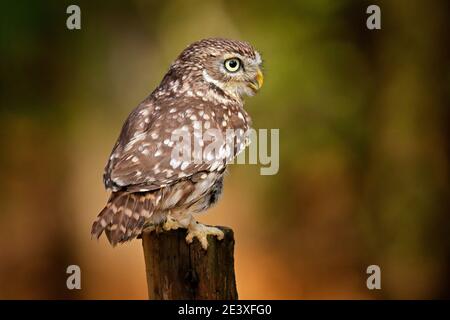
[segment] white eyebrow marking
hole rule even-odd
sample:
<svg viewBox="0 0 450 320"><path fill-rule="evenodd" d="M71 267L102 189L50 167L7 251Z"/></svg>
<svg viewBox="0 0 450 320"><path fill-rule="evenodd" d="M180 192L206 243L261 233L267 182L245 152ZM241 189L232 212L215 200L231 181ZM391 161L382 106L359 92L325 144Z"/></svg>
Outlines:
<svg viewBox="0 0 450 320"><path fill-rule="evenodd" d="M256 61L256 62L258 65L262 63L262 61L260 53L257 51L255 51Z"/></svg>

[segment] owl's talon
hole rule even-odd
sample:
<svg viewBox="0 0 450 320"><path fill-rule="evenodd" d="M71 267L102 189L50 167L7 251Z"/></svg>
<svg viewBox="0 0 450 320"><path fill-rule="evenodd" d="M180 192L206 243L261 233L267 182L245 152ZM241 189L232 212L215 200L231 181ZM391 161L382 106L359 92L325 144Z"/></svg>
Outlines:
<svg viewBox="0 0 450 320"><path fill-rule="evenodd" d="M173 219L168 216L165 223L164 222L163 228L165 231L176 230L179 228L182 228L182 225L177 221Z"/></svg>
<svg viewBox="0 0 450 320"><path fill-rule="evenodd" d="M149 225L144 225L143 230L142 228L142 233L146 232L150 233L155 231L155 232L157 231L157 227L156 226L152 224L147 224Z"/></svg>
<svg viewBox="0 0 450 320"><path fill-rule="evenodd" d="M198 239L201 245L204 250L207 250L208 246L208 241L207 239L208 235L216 236L218 240L222 240L224 238L224 234L223 231L215 227L206 226L202 224L198 223L195 223L188 226L188 233L186 237L186 240L189 244L193 242L194 238Z"/></svg>

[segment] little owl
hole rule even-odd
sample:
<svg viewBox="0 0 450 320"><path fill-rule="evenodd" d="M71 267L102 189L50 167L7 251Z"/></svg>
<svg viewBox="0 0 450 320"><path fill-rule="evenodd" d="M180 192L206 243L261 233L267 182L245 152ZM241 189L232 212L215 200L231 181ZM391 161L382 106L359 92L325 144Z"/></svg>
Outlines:
<svg viewBox="0 0 450 320"><path fill-rule="evenodd" d="M202 225L194 219L193 214L204 211L217 202L222 191L224 174L227 166L248 144L251 119L243 107L243 96L251 96L259 90L263 82L260 54L247 42L222 39L206 39L194 43L187 47L172 64L160 84L127 118L106 166L104 176L105 187L112 192L107 204L93 224L91 234L97 238L104 232L112 246L135 238L145 228L170 230L180 228L187 228L186 242L191 243L196 236L204 248L208 248L207 236L212 235L222 239L224 234L218 228Z"/></svg>

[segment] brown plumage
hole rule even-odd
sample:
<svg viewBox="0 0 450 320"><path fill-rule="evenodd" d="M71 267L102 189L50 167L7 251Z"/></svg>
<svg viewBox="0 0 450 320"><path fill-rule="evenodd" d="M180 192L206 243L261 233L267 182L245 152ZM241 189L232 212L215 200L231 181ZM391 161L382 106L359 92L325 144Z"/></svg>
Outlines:
<svg viewBox="0 0 450 320"><path fill-rule="evenodd" d="M262 84L261 61L259 54L248 43L222 39L206 39L193 44L184 50L171 66L158 88L130 114L113 149L105 169L104 184L112 193L105 208L101 211L92 227L92 235L97 238L104 232L112 245L134 239L147 226L163 225L166 230L179 227L187 228L190 234L187 238L198 237L204 247L207 234L222 235L217 229L205 227L196 223L191 215L205 210L216 202L222 190L223 178L227 164L247 145L251 119L243 107L243 96L254 94ZM188 158L179 157L175 152L180 145L180 138L185 142L181 149Z"/></svg>
<svg viewBox="0 0 450 320"><path fill-rule="evenodd" d="M147 193L113 192L107 204L98 216L92 227L92 236L98 238L104 230L110 244L115 245L120 242L124 242L135 238L141 231L146 219L150 218L150 213L153 212L155 194Z"/></svg>

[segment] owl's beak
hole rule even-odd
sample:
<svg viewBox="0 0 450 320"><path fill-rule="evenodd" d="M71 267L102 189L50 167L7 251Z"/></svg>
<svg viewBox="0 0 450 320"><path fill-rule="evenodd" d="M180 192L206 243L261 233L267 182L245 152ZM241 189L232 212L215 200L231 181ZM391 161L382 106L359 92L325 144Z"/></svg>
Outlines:
<svg viewBox="0 0 450 320"><path fill-rule="evenodd" d="M258 85L259 90L262 86L264 81L264 77L260 69L258 69L257 76L256 75L256 80L258 84Z"/></svg>
<svg viewBox="0 0 450 320"><path fill-rule="evenodd" d="M249 85L255 92L259 90L262 86L264 81L264 77L260 69L258 69L257 74L255 78Z"/></svg>

